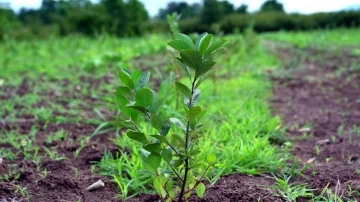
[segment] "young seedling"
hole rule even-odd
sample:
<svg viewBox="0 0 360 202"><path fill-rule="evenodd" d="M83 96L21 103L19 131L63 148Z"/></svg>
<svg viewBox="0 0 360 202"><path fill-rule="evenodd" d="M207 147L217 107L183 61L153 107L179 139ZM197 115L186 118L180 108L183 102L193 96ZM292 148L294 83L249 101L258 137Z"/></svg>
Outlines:
<svg viewBox="0 0 360 202"><path fill-rule="evenodd" d="M205 159L200 159L197 155L203 152L197 145L197 140L201 137L203 126L200 122L205 113L204 109L197 105L201 92L199 87L209 76L213 72L212 68L215 63L211 58L214 53L218 52L226 41L224 40L214 41L211 34L204 33L197 38L195 44L189 36L179 33L174 33L175 39L167 44L179 52L179 57L175 57L175 59L189 79L188 86L178 81L175 82L176 89L184 96L184 109L183 116L178 118L163 118L161 110L165 100L159 97L157 92L144 86L148 83L150 76L150 71L142 72L138 70L131 72L123 68L118 72L118 76L124 86L118 87L115 93L115 101L126 120L120 122L120 128L127 128L127 136L131 139L140 142L143 146L140 151L142 155L145 168L154 174L153 186L163 201L172 201L176 199L179 202L186 200L195 191L198 197L203 197L205 190L205 186L202 181L209 169L216 161L216 154L208 154ZM154 129L146 132L142 131L141 121L140 116ZM171 123L177 127L174 131L174 133L170 133Z"/></svg>

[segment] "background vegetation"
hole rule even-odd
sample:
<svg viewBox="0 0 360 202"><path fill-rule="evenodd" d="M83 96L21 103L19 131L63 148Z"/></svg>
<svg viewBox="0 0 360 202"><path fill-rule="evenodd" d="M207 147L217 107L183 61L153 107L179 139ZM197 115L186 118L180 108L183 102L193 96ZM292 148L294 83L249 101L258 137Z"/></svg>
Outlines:
<svg viewBox="0 0 360 202"><path fill-rule="evenodd" d="M185 2L171 2L164 8L160 9L157 15L151 18L142 3L138 0L102 0L97 3L93 3L88 0L72 0L68 1L62 0L43 0L40 9L22 9L17 13L11 10L7 4L0 4L0 39L10 38L23 39L35 37L62 36L73 34L80 34L88 36L97 36L105 33L118 36L128 36L141 35L151 32L160 32L164 33L168 32L168 27L166 23L166 15L175 12L181 14L180 26L181 32L187 33L208 31L215 33L222 29L225 33L243 32L248 25L253 23L255 32L263 32L283 30L308 30L328 28L349 27L360 27L360 11L342 11L330 13L318 13L307 15L293 13L289 14L284 11L283 5L275 0L268 0L264 2L258 12L250 13L247 10L247 5L241 5L236 7L228 1L208 0L204 0L200 3L189 4Z"/></svg>

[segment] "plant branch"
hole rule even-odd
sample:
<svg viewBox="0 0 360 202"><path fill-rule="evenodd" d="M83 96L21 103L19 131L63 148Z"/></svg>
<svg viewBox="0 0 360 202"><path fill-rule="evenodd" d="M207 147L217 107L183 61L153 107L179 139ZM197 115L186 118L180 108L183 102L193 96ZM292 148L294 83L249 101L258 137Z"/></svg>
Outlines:
<svg viewBox="0 0 360 202"><path fill-rule="evenodd" d="M212 165L208 165L208 166L199 179L200 180L197 180L193 188L186 191L184 194L186 194L192 191L202 180L204 176L210 167Z"/></svg>
<svg viewBox="0 0 360 202"><path fill-rule="evenodd" d="M190 122L188 119L185 135L185 149L186 157L184 161L185 161L185 169L184 178L183 178L181 191L179 195L178 202L182 202L184 200L182 200L185 190L185 189L189 167L188 152L188 144L190 128ZM192 81L191 95L189 99L189 110L192 106L192 99L195 89L195 83L197 79L195 75L193 82Z"/></svg>
<svg viewBox="0 0 360 202"><path fill-rule="evenodd" d="M181 177L174 167L168 162L167 161L168 164L176 175L181 182L183 183L183 181Z"/></svg>

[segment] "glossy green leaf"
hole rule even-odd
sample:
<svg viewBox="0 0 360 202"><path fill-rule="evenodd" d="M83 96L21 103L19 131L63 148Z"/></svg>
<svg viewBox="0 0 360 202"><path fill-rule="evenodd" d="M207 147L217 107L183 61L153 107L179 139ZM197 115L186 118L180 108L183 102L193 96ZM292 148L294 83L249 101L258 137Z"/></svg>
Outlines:
<svg viewBox="0 0 360 202"><path fill-rule="evenodd" d="M191 75L189 69L183 62L181 58L175 57L176 59L177 64L179 65L189 78L191 81Z"/></svg>
<svg viewBox="0 0 360 202"><path fill-rule="evenodd" d="M117 105L121 111L125 116L130 117L131 115L131 109L127 107L127 105L129 102L124 96L119 94L115 94L115 101Z"/></svg>
<svg viewBox="0 0 360 202"><path fill-rule="evenodd" d="M165 121L164 122L164 123L161 129L160 133L162 136L166 136L168 133L171 127L171 125L169 121L167 120Z"/></svg>
<svg viewBox="0 0 360 202"><path fill-rule="evenodd" d="M161 156L166 162L170 162L172 159L172 150L170 149L165 149L161 152Z"/></svg>
<svg viewBox="0 0 360 202"><path fill-rule="evenodd" d="M169 120L179 128L184 131L186 131L186 127L179 119L175 118L170 118Z"/></svg>
<svg viewBox="0 0 360 202"><path fill-rule="evenodd" d="M159 113L159 112L161 109L165 101L165 99L161 98L157 99L154 99L152 105L151 103L150 111L152 114L156 114Z"/></svg>
<svg viewBox="0 0 360 202"><path fill-rule="evenodd" d="M150 153L150 155L146 158L146 162L145 163L151 167L151 168L155 170L160 166L161 162L161 158L159 154L154 153Z"/></svg>
<svg viewBox="0 0 360 202"><path fill-rule="evenodd" d="M211 44L210 45L206 50L204 53L206 55L208 55L212 53L221 47L226 41L227 40L218 40Z"/></svg>
<svg viewBox="0 0 360 202"><path fill-rule="evenodd" d="M201 182L197 185L196 189L196 193L199 198L203 198L206 188L204 184Z"/></svg>
<svg viewBox="0 0 360 202"><path fill-rule="evenodd" d="M186 49L190 49L193 47L191 46L185 42L181 40L175 40L170 42L169 41L168 45L179 51Z"/></svg>
<svg viewBox="0 0 360 202"><path fill-rule="evenodd" d="M144 149L152 153L160 154L161 150L161 144L159 143L150 143L152 144L148 144L143 147Z"/></svg>
<svg viewBox="0 0 360 202"><path fill-rule="evenodd" d="M130 75L126 72L124 70L120 70L119 72L118 70L118 75L119 79L123 82L123 84L131 89L135 88L134 87L134 84L132 79Z"/></svg>
<svg viewBox="0 0 360 202"><path fill-rule="evenodd" d="M206 157L206 162L210 164L212 164L216 162L216 155L214 154L208 154Z"/></svg>
<svg viewBox="0 0 360 202"><path fill-rule="evenodd" d="M153 101L153 94L151 90L147 88L141 88L136 94L136 98L135 96L136 101L136 105L144 107L147 107L151 105Z"/></svg>
<svg viewBox="0 0 360 202"><path fill-rule="evenodd" d="M183 84L179 82L175 82L176 88L178 90L186 97L189 98L191 97L191 91L188 87Z"/></svg>
<svg viewBox="0 0 360 202"><path fill-rule="evenodd" d="M168 142L166 138L166 137L158 135L153 135L151 136L157 139L157 140L163 143L168 144Z"/></svg>
<svg viewBox="0 0 360 202"><path fill-rule="evenodd" d="M174 33L174 35L175 39L180 40L188 44L191 48L195 48L195 46L191 38L188 36L184 34L180 33Z"/></svg>
<svg viewBox="0 0 360 202"><path fill-rule="evenodd" d="M209 34L205 36L201 39L198 50L201 52L199 53L205 53L205 52L209 46L210 43L212 39L212 35L210 34Z"/></svg>
<svg viewBox="0 0 360 202"><path fill-rule="evenodd" d="M164 121L162 117L163 116L161 116L157 114L153 114L152 116L151 114L151 119L150 121L152 126L159 131L161 131L161 129L164 123Z"/></svg>
<svg viewBox="0 0 360 202"><path fill-rule="evenodd" d="M176 168L181 166L184 162L183 160L176 160L173 162L173 166Z"/></svg>
<svg viewBox="0 0 360 202"><path fill-rule="evenodd" d="M173 134L173 138L182 146L186 144L185 143L184 137L181 136L177 134Z"/></svg>
<svg viewBox="0 0 360 202"><path fill-rule="evenodd" d="M128 131L130 132L127 132L127 136L131 139L137 141L141 143L146 144L148 143L148 141L144 133L136 132L132 131Z"/></svg>
<svg viewBox="0 0 360 202"><path fill-rule="evenodd" d="M215 62L208 60L204 61L203 62L200 66L200 67L196 69L196 76L197 78L209 71L215 64Z"/></svg>
<svg viewBox="0 0 360 202"><path fill-rule="evenodd" d="M121 86L117 88L115 92L115 94L121 95L128 96L132 98L134 98L134 94L132 93L131 89L125 86Z"/></svg>
<svg viewBox="0 0 360 202"><path fill-rule="evenodd" d="M160 182L159 178L157 177L155 177L153 181L153 185L157 193L161 194L163 188L161 183Z"/></svg>
<svg viewBox="0 0 360 202"><path fill-rule="evenodd" d="M195 45L197 50L199 50L200 41L203 40L201 39L207 35L209 34L206 32L204 33L203 33L197 37Z"/></svg>
<svg viewBox="0 0 360 202"><path fill-rule="evenodd" d="M135 86L135 91L137 91L141 88L145 86L148 82L151 74L150 71L144 71L146 72L142 72Z"/></svg>
<svg viewBox="0 0 360 202"><path fill-rule="evenodd" d="M201 91L198 89L196 89L193 94L191 101L191 102L190 104L189 99L185 98L184 101L185 105L189 107L188 108L194 107L200 97Z"/></svg>
<svg viewBox="0 0 360 202"><path fill-rule="evenodd" d="M190 108L187 113L186 116L186 118L190 121L192 121L196 119L201 112L201 107L197 106Z"/></svg>
<svg viewBox="0 0 360 202"><path fill-rule="evenodd" d="M141 73L141 71L137 69L138 70L136 70L131 73L131 77L133 81L133 82L135 85L138 81L140 77Z"/></svg>
<svg viewBox="0 0 360 202"><path fill-rule="evenodd" d="M147 109L145 107L139 106L128 106L128 107L136 110L146 115L147 113Z"/></svg>
<svg viewBox="0 0 360 202"><path fill-rule="evenodd" d="M190 49L188 49L180 51L180 55L184 63L189 67L193 69L198 69L196 68L200 67L202 60L202 56L199 51Z"/></svg>

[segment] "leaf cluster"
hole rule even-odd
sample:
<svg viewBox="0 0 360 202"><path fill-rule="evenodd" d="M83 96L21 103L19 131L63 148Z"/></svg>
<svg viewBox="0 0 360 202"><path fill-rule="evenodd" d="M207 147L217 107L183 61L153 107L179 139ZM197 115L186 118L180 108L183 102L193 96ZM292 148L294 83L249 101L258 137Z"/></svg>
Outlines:
<svg viewBox="0 0 360 202"><path fill-rule="evenodd" d="M164 99L159 97L158 93L150 88L146 87L150 77L150 72L137 70L130 72L123 68L118 71L118 76L123 85L117 88L115 92L115 100L118 107L126 119L119 123L120 128L127 128L127 137L142 144L141 152L145 168L155 174L153 185L155 189L164 201L173 201L177 195L179 201L188 198L194 190L199 197L202 197L205 191L205 186L202 182L206 173L209 169L216 161L216 154L209 154L206 159L200 159L196 157L202 151L197 147L196 140L200 137L203 126L200 122L206 111L201 107L196 105L200 97L201 92L198 88L203 81L209 76L215 63L211 58L212 55L220 50L225 41L223 40L212 42L213 38L212 35L205 33L199 36L194 44L191 38L186 35L179 33L174 33L175 39L168 44L179 52L179 56L176 60L191 82L190 87L178 81L175 84L176 88L184 97L184 115L181 117L166 118L162 116L161 110L164 104ZM154 129L147 132L141 131L139 125L144 119ZM172 125L176 128L170 132ZM153 133L150 131L157 131Z"/></svg>

